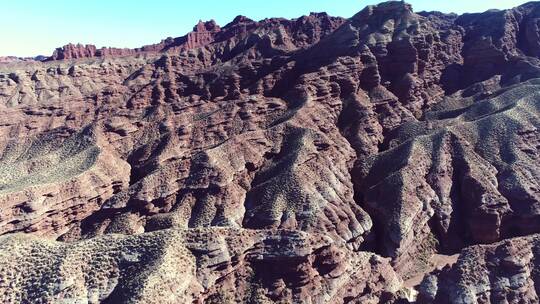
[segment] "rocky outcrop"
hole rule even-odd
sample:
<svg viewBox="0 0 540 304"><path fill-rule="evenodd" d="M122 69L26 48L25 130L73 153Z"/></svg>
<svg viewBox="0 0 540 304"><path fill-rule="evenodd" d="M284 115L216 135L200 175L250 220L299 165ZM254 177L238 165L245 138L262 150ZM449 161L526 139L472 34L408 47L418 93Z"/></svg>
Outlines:
<svg viewBox="0 0 540 304"><path fill-rule="evenodd" d="M28 140L22 137L1 141L2 157L0 161L1 175L0 202L2 209L0 216L0 230L1 234L16 232L34 233L46 236L58 236L68 231L72 225L89 216L115 193L128 186L130 168L128 164L97 143L96 135L88 129L65 138L61 135L51 134Z"/></svg>
<svg viewBox="0 0 540 304"><path fill-rule="evenodd" d="M36 108L17 108L17 112L26 113L58 111L63 112L63 116L67 116L71 110L64 110L61 100L71 100L70 106L76 107L75 103L83 103L78 105L84 108L92 108L96 105L84 101L92 100L99 103L114 95L118 97L123 91L122 82L154 58L133 58L127 59L110 60L106 59L95 59L86 63L59 62L54 65L46 63L13 63L0 66L0 107L30 106L36 104ZM2 128L6 128L15 125L13 117L6 121ZM66 123L65 121L57 120L53 128ZM44 113L41 115L34 113L38 116L45 116L54 119L54 115ZM84 112L71 114L85 116ZM23 131L32 132L33 127ZM41 121L34 121L35 125L39 125ZM11 114L3 113L4 117ZM51 103L56 105L51 108Z"/></svg>
<svg viewBox="0 0 540 304"><path fill-rule="evenodd" d="M302 302L307 301L318 303L347 300L368 303L391 300L401 287L400 281L386 260L371 253L354 253L335 246L325 237L285 230L279 232L230 229L195 229L191 230L166 230L129 237L114 235L73 243L59 243L19 234L2 237L0 241L0 272L4 279L0 284L2 302L23 302L32 301L55 302L122 303L171 303L186 302L205 303L244 302ZM40 280L33 280L34 275L39 275ZM19 271L12 271L15 265ZM273 267L278 262L280 267Z"/></svg>
<svg viewBox="0 0 540 304"><path fill-rule="evenodd" d="M536 52L536 2L510 10L460 16L435 12L414 13L410 5L394 0L365 8L348 20L317 13L291 20L276 18L254 21L241 15L222 28L212 21L199 23L190 34L133 50L97 49L91 46L70 46L64 50L70 59L0 65L0 234L0 273L14 284L0 285L3 302L23 302L34 297L46 302L65 301L100 302L229 302L396 303L452 301L452 294L464 295L462 303L525 299L535 303L532 291L536 266L533 261L518 271L523 278L503 291L498 290L509 271L498 272L481 252L515 242L534 248L533 234L539 233L539 122L540 61ZM463 268L474 269L467 256L486 261L475 287L466 287ZM47 273L48 280L34 280L35 273ZM523 255L521 250L508 251L508 256ZM16 263L25 270L9 272ZM485 279L501 278L496 284Z"/></svg>
<svg viewBox="0 0 540 304"><path fill-rule="evenodd" d="M201 21L196 25L191 33L188 33L185 48L187 49L191 49L203 46L208 44L214 41L214 35L221 30L220 28L213 20L209 22L203 22Z"/></svg>
<svg viewBox="0 0 540 304"><path fill-rule="evenodd" d="M65 60L85 58L102 57L123 57L133 55L141 54L145 52L158 52L164 47L161 45L151 46L147 46L143 49L116 48L106 47L98 48L94 45L89 44L85 45L79 44L68 44L55 50L52 56L46 60Z"/></svg>
<svg viewBox="0 0 540 304"><path fill-rule="evenodd" d="M51 58L52 60L73 59L84 58L88 58L95 57L97 49L95 45L69 44L55 50Z"/></svg>
<svg viewBox="0 0 540 304"><path fill-rule="evenodd" d="M194 27L193 31L189 33L185 36L174 39L170 38L164 40L157 44L147 45L140 48L131 49L127 48L119 48L103 47L98 49L95 45L69 44L55 50L52 56L47 60L61 60L100 57L123 57L133 55L148 53L158 53L166 50L172 47L187 50L204 46L214 41L214 35L220 31L220 28L213 20L208 22L200 22Z"/></svg>
<svg viewBox="0 0 540 304"><path fill-rule="evenodd" d="M539 264L539 235L531 235L533 236L511 239L491 245L473 246L462 251L457 261L454 265L433 273L425 277L419 289L418 303L473 303L477 302L490 303L535 303L539 301L538 290L537 286L540 279L538 270Z"/></svg>
<svg viewBox="0 0 540 304"><path fill-rule="evenodd" d="M539 199L534 178L540 172L535 160L537 134L536 130L539 120L536 103L537 79L495 92L496 97L477 101L471 105L454 109L426 112L425 121L406 124L395 130L396 136L389 143L392 148L373 159L360 183L368 212L379 219L374 222L385 223L379 227L380 250L387 255L398 257L398 261L406 263L412 260L407 252L414 251L413 255L438 248L448 253L455 252L466 245L496 242L506 237L531 233L540 229L535 223ZM436 106L441 109L454 101L454 96ZM494 128L496 124L505 128Z"/></svg>
<svg viewBox="0 0 540 304"><path fill-rule="evenodd" d="M95 45L69 44L55 50L52 56L45 60L58 60L101 57L121 57L140 54L172 52L173 53L190 50L208 45L214 42L222 42L235 43L234 40L250 35L259 35L264 32L279 32L280 38L280 43L292 43L302 47L306 47L316 42L334 30L344 22L344 18L331 17L324 13L313 13L308 16L304 16L298 19L289 20L277 18L264 20L260 22L256 22L243 16L239 16L222 29L214 20L205 22L201 21L187 35L175 38L167 38L156 44L147 45L136 49L103 47L98 49Z"/></svg>

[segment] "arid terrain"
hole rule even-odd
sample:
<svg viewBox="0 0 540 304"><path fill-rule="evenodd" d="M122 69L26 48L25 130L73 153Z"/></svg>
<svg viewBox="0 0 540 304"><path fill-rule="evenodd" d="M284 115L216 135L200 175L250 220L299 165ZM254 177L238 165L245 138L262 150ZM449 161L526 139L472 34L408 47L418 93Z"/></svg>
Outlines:
<svg viewBox="0 0 540 304"><path fill-rule="evenodd" d="M315 13L292 20L277 18L254 21L240 15L223 27L212 21L198 23L190 34L134 49L98 48L92 45L68 44L45 58L0 57L0 303L533 303L540 303L540 2L531 2L513 9L461 15L414 11L407 3L392 1L362 9L350 19Z"/></svg>

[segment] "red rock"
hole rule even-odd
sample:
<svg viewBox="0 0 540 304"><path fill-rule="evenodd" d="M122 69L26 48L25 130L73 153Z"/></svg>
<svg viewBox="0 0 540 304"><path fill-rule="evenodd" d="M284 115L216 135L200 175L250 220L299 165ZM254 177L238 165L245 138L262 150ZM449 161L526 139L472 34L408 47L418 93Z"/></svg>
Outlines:
<svg viewBox="0 0 540 304"><path fill-rule="evenodd" d="M96 56L96 46L92 45L86 45L78 44L76 45L72 44L68 44L64 46L55 50L51 58L53 60L73 59L84 58L90 58Z"/></svg>
<svg viewBox="0 0 540 304"><path fill-rule="evenodd" d="M457 261L454 265L435 272L426 277L420 287L418 303L467 303L483 301L487 303L534 303L539 301L536 285L539 280L538 271L539 238L537 234L527 237L510 239L493 245L473 246L462 251Z"/></svg>
<svg viewBox="0 0 540 304"><path fill-rule="evenodd" d="M275 18L256 21L240 16L222 28L211 22L201 22L187 35L134 49L98 48L71 44L56 52L49 62L18 62L0 65L0 234L0 273L16 286L0 285L3 302L23 302L33 297L54 302L57 288L40 279L37 285L48 293L34 295L34 274L46 270L49 277L63 281L62 297L84 301L201 302L247 302L251 301L397 303L420 301L450 301L454 291L465 302L535 301L534 259L524 258L536 242L528 237L523 242L506 239L540 233L539 112L540 68L536 27L538 4L531 3L511 10L459 15L430 12L414 13L409 4L393 1L366 8L347 20L317 13L291 20ZM475 263L479 259L482 272L474 283L482 292L466 287ZM520 276L510 290L496 289L509 277ZM496 253L505 242L516 243L519 248ZM98 278L94 281L80 279L79 270ZM447 263L459 251L462 258L455 264ZM67 270L50 267L49 261L65 266ZM19 263L24 271L8 272ZM485 282L488 278L501 278L499 283ZM10 236L21 231L33 236Z"/></svg>

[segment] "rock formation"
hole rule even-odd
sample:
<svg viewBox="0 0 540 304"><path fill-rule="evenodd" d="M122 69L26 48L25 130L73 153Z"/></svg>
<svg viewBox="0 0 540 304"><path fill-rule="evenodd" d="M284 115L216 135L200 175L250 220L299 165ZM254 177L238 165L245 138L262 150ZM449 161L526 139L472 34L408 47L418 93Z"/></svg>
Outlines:
<svg viewBox="0 0 540 304"><path fill-rule="evenodd" d="M271 31L282 30L294 36L291 42L299 46L306 47L311 45L325 35L330 33L346 20L342 18L329 16L325 13L312 13L308 16L292 20L278 18L266 19L260 22L256 22L244 16L238 16L228 25L222 28L212 20L206 22L200 21L187 35L175 38L170 37L156 44L146 45L136 49L103 47L98 49L95 45L68 44L55 50L52 56L44 59L49 61L56 60L74 59L100 57L122 57L142 54L171 53L203 47L216 41L233 43L233 41L244 37L250 33L259 30Z"/></svg>
<svg viewBox="0 0 540 304"><path fill-rule="evenodd" d="M198 23L189 34L136 49L97 48L91 45L66 45L45 62L12 62L0 65L0 279L0 302L162 303L537 303L539 298L540 172L540 64L539 3L532 2L510 10L461 15L413 11L409 4L393 1L365 8L348 20L317 12L292 20L277 18L254 21L241 15L222 28L212 21Z"/></svg>
<svg viewBox="0 0 540 304"><path fill-rule="evenodd" d="M28 62L39 61L43 61L47 59L47 57L40 55L39 56L33 57L27 57L7 56L0 56L0 64L12 63L17 62Z"/></svg>
<svg viewBox="0 0 540 304"><path fill-rule="evenodd" d="M538 271L539 264L539 234L511 239L489 245L479 245L468 247L461 252L456 263L426 276L419 287L420 293L418 297L418 303L471 303L477 302L498 303L538 303L539 299L537 285L540 279Z"/></svg>

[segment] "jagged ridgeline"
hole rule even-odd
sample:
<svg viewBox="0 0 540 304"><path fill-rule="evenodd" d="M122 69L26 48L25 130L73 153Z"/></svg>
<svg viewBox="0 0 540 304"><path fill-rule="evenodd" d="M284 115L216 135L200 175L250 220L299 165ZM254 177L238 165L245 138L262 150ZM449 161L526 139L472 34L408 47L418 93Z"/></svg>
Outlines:
<svg viewBox="0 0 540 304"><path fill-rule="evenodd" d="M212 21L199 23L189 34L136 49L98 48L91 45L66 45L47 58L2 58L0 66L0 282L0 303L525 303L539 303L540 287L540 59L540 3L531 2L510 10L461 15L414 11L408 3L392 1L365 8L349 19L317 13L290 20L277 18L254 21L240 15L222 28Z"/></svg>

